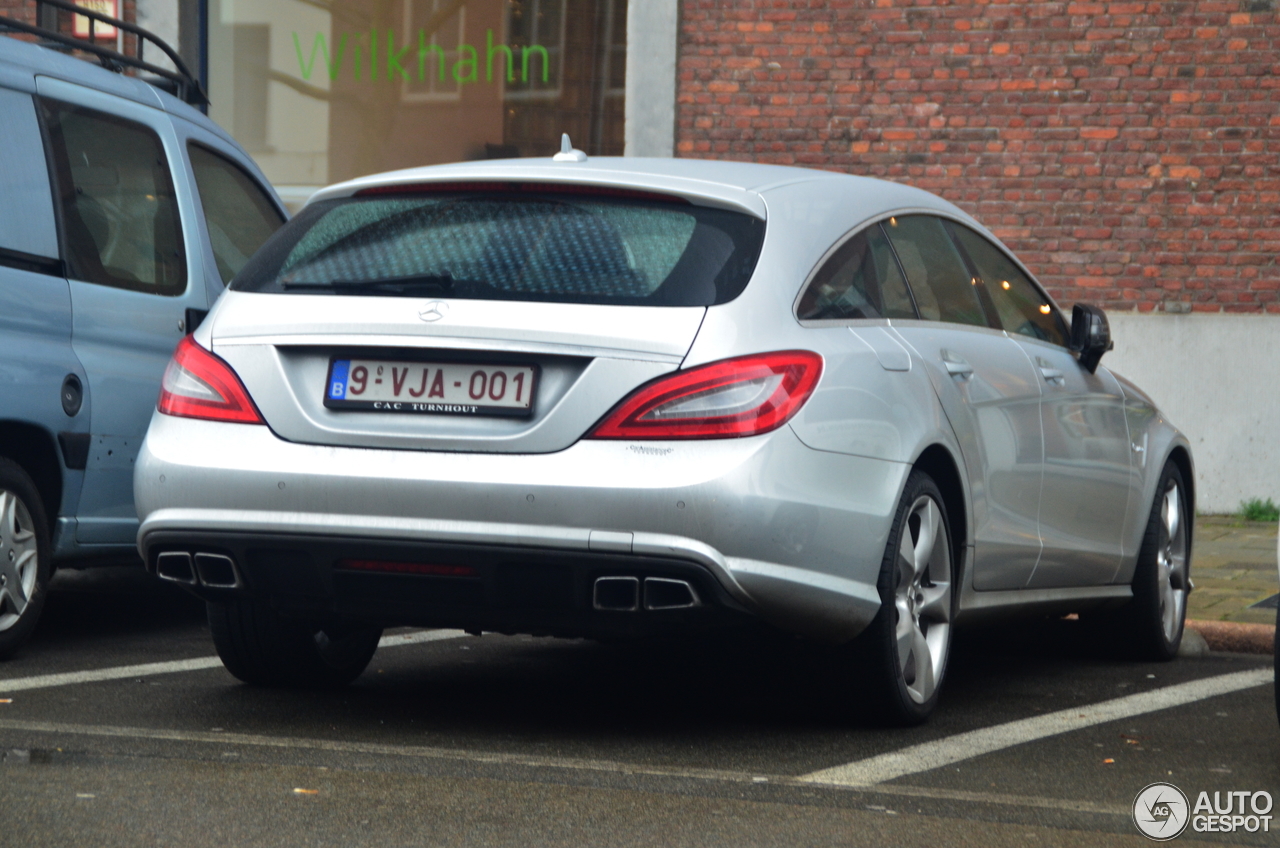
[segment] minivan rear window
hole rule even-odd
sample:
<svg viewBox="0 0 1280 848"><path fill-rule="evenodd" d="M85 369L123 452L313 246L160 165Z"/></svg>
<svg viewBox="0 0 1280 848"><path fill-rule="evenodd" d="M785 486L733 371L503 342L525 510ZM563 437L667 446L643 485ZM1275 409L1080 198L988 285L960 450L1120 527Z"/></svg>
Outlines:
<svg viewBox="0 0 1280 848"><path fill-rule="evenodd" d="M593 192L523 191L518 188L345 198L314 203L278 231L236 276L230 287L238 291L401 296L433 296L477 299L669 306L707 306L727 302L742 293L754 269L764 234L764 222L750 215L671 200Z"/></svg>

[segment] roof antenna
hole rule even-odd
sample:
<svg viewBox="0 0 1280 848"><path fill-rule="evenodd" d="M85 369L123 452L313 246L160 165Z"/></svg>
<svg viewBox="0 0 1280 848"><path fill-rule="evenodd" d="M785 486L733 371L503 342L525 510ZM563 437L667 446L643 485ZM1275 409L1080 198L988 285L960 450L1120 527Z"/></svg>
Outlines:
<svg viewBox="0 0 1280 848"><path fill-rule="evenodd" d="M560 162L583 162L587 161L587 156L583 151L573 148L569 133L562 133L560 152L553 156L553 161Z"/></svg>

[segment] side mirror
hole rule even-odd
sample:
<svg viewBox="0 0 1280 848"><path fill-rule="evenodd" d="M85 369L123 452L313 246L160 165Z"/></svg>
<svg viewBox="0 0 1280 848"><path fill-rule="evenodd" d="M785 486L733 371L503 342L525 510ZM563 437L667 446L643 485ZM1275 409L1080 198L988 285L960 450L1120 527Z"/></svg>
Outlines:
<svg viewBox="0 0 1280 848"><path fill-rule="evenodd" d="M1096 306L1076 303L1073 308L1071 329L1070 346L1073 351L1077 352L1080 364L1091 373L1095 373L1103 354L1113 348L1114 344L1110 336L1109 323L1103 310Z"/></svg>

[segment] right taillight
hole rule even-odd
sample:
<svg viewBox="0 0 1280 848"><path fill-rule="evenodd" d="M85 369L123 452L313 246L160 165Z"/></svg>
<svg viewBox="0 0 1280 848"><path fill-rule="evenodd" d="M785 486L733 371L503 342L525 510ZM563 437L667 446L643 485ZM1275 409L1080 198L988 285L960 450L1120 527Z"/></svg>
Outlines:
<svg viewBox="0 0 1280 848"><path fill-rule="evenodd" d="M822 372L823 359L815 352L794 350L752 355L716 362L668 375L638 390L606 417L586 438L601 439L651 440L727 438L764 434L783 425L798 411L814 389Z"/></svg>
<svg viewBox="0 0 1280 848"><path fill-rule="evenodd" d="M162 413L174 416L235 423L262 424L263 420L243 385L227 363L198 344L188 334L179 344L164 374L157 408Z"/></svg>

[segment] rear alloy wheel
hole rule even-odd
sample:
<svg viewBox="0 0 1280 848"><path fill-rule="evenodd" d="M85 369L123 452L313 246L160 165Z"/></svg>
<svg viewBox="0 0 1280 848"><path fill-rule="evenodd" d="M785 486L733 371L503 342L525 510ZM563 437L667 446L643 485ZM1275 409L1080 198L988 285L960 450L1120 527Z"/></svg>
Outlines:
<svg viewBox="0 0 1280 848"><path fill-rule="evenodd" d="M253 599L207 604L208 617L214 642L219 655L229 672L244 682L260 686L317 688L346 686L364 671L377 648L382 632L380 627L347 624L316 625L284 619L266 603Z"/></svg>
<svg viewBox="0 0 1280 848"><path fill-rule="evenodd" d="M935 708L949 658L953 609L953 580L954 566L949 523L940 490L927 474L914 470L908 480L891 530L878 582L882 608L856 644L872 680L884 719L894 724L909 725L925 721Z"/></svg>
<svg viewBox="0 0 1280 848"><path fill-rule="evenodd" d="M1116 613L1124 617L1123 626L1129 644L1140 660L1168 661L1176 657L1183 633L1187 599L1190 589L1190 515L1185 485L1178 467L1170 461L1164 468L1160 476L1133 578L1133 602Z"/></svg>
<svg viewBox="0 0 1280 848"><path fill-rule="evenodd" d="M36 624L44 604L51 572L50 539L47 520L37 489L28 474L18 464L6 459L0 459L0 659L7 659L28 639Z"/></svg>

